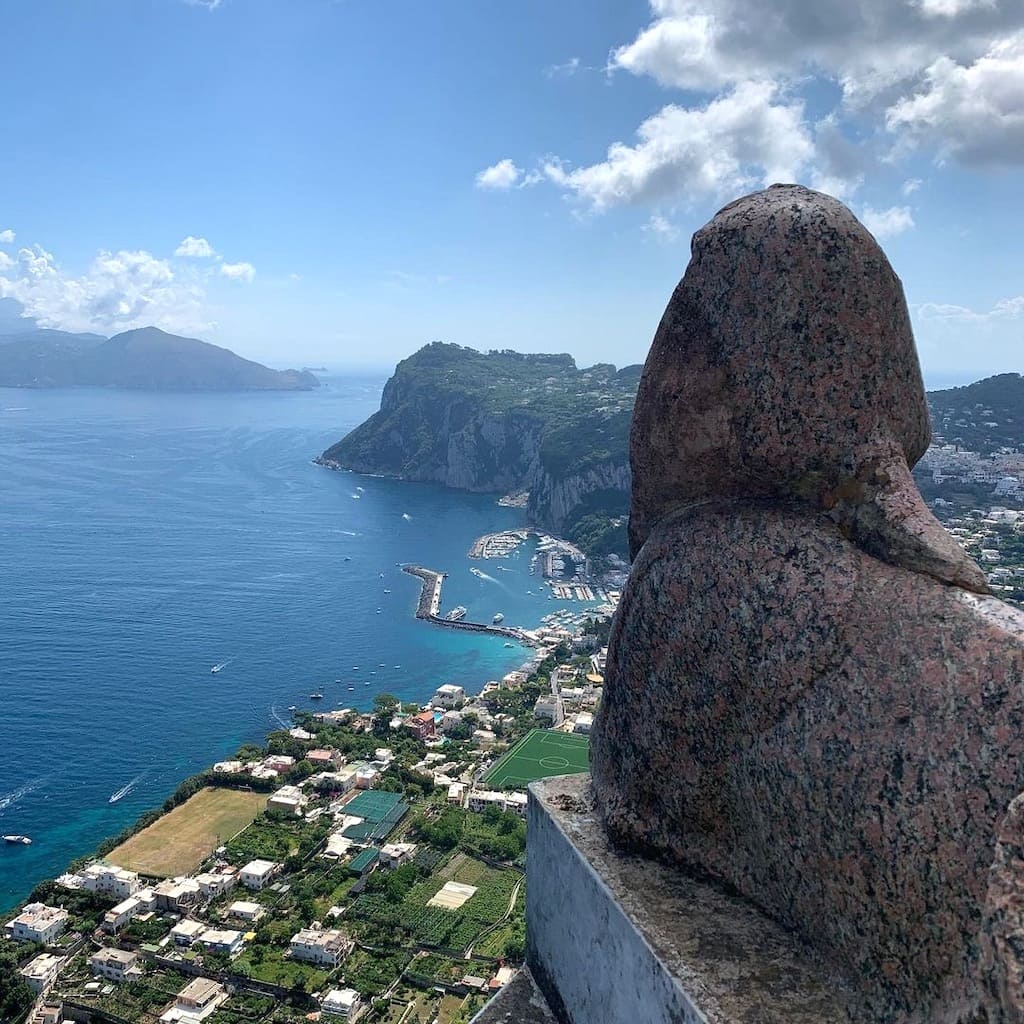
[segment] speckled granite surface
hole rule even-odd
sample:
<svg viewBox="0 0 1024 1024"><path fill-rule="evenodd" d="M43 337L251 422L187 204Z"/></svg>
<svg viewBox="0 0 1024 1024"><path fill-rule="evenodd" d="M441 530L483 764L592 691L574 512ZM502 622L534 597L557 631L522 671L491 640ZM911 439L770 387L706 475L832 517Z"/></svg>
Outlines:
<svg viewBox="0 0 1024 1024"><path fill-rule="evenodd" d="M592 767L599 808L615 838L726 882L811 943L860 990L862 1019L897 1022L1024 1021L1024 810L1015 799L1024 791L1024 615L979 592L981 574L933 519L914 488L908 468L927 440L927 419L901 288L875 243L838 202L787 187L730 206L695 238L693 262L665 314L647 365L634 420L632 540L639 550L611 632L604 701L592 736Z"/></svg>
<svg viewBox="0 0 1024 1024"><path fill-rule="evenodd" d="M655 523L674 508L707 498L798 496L826 510L865 548L884 559L987 593L985 578L934 518L921 499L908 471L927 448L930 432L926 400L902 286L876 241L841 202L799 186L775 186L730 204L692 238L692 259L664 314L648 356L634 411L631 448L633 482L630 539L634 557Z"/></svg>

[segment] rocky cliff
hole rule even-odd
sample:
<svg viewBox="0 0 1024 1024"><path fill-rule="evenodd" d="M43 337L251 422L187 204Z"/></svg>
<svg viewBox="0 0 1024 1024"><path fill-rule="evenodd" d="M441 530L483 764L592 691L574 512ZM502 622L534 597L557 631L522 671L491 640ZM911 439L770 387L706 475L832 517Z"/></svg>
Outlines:
<svg viewBox="0 0 1024 1024"><path fill-rule="evenodd" d="M526 355L507 351L483 353L459 346L432 343L401 363L384 388L380 411L320 456L318 462L329 467L441 484L476 492L530 491L529 511L536 524L563 533L586 516L614 517L625 514L629 496L628 429L640 367L618 369L607 363L580 370L569 355Z"/></svg>

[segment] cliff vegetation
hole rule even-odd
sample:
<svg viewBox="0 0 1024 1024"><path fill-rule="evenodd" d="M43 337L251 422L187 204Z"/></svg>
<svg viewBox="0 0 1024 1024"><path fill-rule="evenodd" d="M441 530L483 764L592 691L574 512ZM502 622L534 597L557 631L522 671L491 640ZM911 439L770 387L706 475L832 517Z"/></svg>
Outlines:
<svg viewBox="0 0 1024 1024"><path fill-rule="evenodd" d="M632 409L642 367L599 364L581 370L568 354L523 354L507 350L484 352L436 341L400 363L384 389L380 411L320 456L322 465L406 479L435 482L476 492L530 491L529 514L538 525L578 538L594 555L621 551L621 518L628 512L629 486L628 442Z"/></svg>

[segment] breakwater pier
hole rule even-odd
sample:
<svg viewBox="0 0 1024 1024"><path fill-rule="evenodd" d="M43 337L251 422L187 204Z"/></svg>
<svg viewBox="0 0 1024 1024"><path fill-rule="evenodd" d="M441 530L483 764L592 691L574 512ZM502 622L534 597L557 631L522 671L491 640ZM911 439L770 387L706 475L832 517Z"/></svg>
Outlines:
<svg viewBox="0 0 1024 1024"><path fill-rule="evenodd" d="M487 633L511 639L523 644L533 644L533 638L524 629L470 621L465 619L455 620L446 619L439 614L443 581L447 574L415 565L403 566L403 572L421 579L421 591L415 615L420 619L448 628L466 631Z"/></svg>

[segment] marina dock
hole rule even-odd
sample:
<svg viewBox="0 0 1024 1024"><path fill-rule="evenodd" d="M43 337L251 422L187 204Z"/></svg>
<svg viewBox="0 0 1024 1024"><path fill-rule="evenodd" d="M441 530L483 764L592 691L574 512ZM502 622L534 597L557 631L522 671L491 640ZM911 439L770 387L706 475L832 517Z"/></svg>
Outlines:
<svg viewBox="0 0 1024 1024"><path fill-rule="evenodd" d="M532 644L532 638L522 629L486 623L473 622L465 619L449 620L439 614L443 580L447 574L418 566L412 565L403 567L403 571L422 580L421 593L415 614L417 618L448 628L474 632L482 632L514 640L523 644Z"/></svg>

